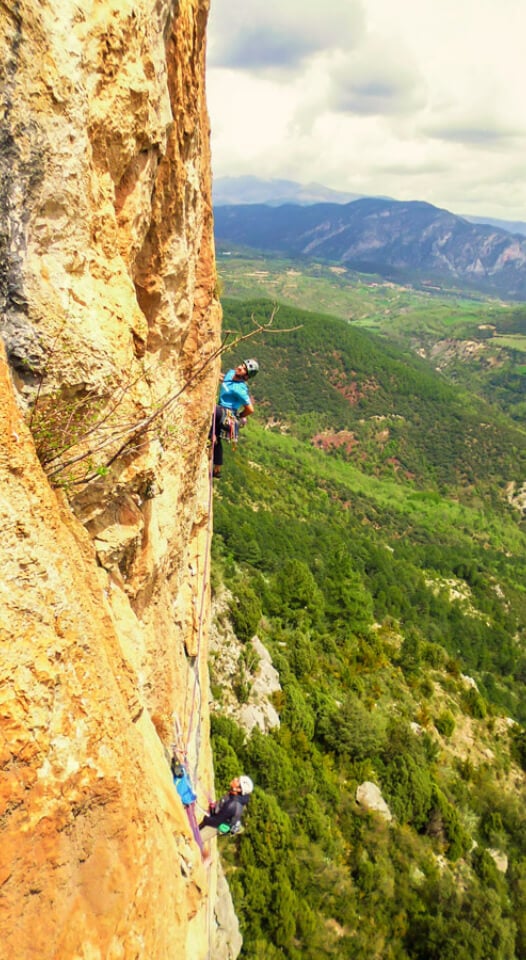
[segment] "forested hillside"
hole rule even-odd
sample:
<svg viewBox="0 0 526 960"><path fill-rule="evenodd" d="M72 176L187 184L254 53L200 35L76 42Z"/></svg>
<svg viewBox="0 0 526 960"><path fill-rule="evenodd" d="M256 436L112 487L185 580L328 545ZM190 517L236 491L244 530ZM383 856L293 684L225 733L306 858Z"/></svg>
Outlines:
<svg viewBox="0 0 526 960"><path fill-rule="evenodd" d="M448 384L425 363L344 322L281 307L277 327L303 326L290 334L267 335L249 347L262 366L254 387L258 413L246 428L236 452L227 450L222 479L214 485L214 582L231 590L230 618L244 647L235 686L241 702L248 696L256 661L250 641L256 631L271 652L283 689L275 698L282 727L265 736L256 730L248 738L222 711L221 692L212 671L216 707L213 721L217 789L243 768L257 783L242 835L221 842L244 935L243 956L252 960L342 958L395 960L512 960L526 957L526 818L524 813L526 753L525 530L502 494L507 481L523 477L524 433L498 410ZM244 304L225 303L225 328L250 330L252 313L260 321L269 315L271 306L260 301ZM356 787L368 780L378 785L393 817L391 822L357 804Z"/></svg>
<svg viewBox="0 0 526 960"><path fill-rule="evenodd" d="M229 255L219 253L221 280L226 297L242 300L273 298L292 306L326 313L348 320L353 326L371 330L392 341L407 353L414 352L426 358L432 367L440 370L445 377L498 404L515 420L524 421L526 412L526 307L482 296L475 297L459 290L435 289L417 290L318 262L309 263L261 256L251 259L231 251Z"/></svg>
<svg viewBox="0 0 526 960"><path fill-rule="evenodd" d="M300 329L276 336L269 334L256 346L264 374L257 381L259 409L267 419L284 420L283 429L326 449L334 456L356 463L365 474L410 479L414 488L445 489L467 503L475 492L493 500L498 510L503 503L498 491L504 482L525 477L525 431L511 421L495 406L449 383L424 360L411 355L391 343L325 315L312 314L282 305L276 319L276 327ZM252 319L263 324L272 312L272 303L263 301L225 301L225 326L246 331L254 327Z"/></svg>

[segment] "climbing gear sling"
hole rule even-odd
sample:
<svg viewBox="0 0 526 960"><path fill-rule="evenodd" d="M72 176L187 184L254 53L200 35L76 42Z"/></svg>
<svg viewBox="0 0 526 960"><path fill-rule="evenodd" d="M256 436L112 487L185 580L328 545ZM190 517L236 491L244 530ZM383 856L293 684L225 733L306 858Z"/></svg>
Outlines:
<svg viewBox="0 0 526 960"><path fill-rule="evenodd" d="M178 793L184 806L188 806L196 801L197 796L192 787L188 772L183 764L172 761L172 772L175 786Z"/></svg>
<svg viewBox="0 0 526 960"><path fill-rule="evenodd" d="M239 421L232 410L228 408L221 407L222 414L219 429L219 434L222 440L224 440L232 445L234 450L238 442L239 430Z"/></svg>

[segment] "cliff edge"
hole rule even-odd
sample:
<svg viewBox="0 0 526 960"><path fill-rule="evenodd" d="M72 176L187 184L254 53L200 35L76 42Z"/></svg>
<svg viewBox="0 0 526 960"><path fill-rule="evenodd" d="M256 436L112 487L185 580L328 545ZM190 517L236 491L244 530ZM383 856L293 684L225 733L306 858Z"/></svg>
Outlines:
<svg viewBox="0 0 526 960"><path fill-rule="evenodd" d="M4 346L0 356L1 671L0 695L1 781L0 933L3 957L47 959L234 957L239 936L221 934L221 948L214 949L216 865L205 869L169 770L173 747L187 759L202 804L212 776L208 729L208 644L211 499L206 441L216 387L221 309L216 299L210 187L209 134L204 87L204 57L208 0L40 0L5 0L0 17L0 43L3 68L0 167L0 329Z"/></svg>

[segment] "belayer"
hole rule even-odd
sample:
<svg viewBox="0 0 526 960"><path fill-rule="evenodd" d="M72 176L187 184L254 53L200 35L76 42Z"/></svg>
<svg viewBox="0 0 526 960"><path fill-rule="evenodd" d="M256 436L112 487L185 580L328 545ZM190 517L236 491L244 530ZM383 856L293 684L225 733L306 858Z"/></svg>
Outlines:
<svg viewBox="0 0 526 960"><path fill-rule="evenodd" d="M213 445L213 476L217 478L221 476L221 469L223 462L223 454L222 439L237 441L239 427L244 425L246 418L254 413L254 406L248 390L247 381L258 373L260 364L254 359L248 359L225 373L220 387L219 402L216 406L210 433L210 439Z"/></svg>
<svg viewBox="0 0 526 960"><path fill-rule="evenodd" d="M249 776L243 775L231 781L228 793L223 796L217 803L210 804L209 814L205 816L199 825L200 834L203 841L209 840L218 834L237 834L241 828L241 820L253 790L253 783Z"/></svg>

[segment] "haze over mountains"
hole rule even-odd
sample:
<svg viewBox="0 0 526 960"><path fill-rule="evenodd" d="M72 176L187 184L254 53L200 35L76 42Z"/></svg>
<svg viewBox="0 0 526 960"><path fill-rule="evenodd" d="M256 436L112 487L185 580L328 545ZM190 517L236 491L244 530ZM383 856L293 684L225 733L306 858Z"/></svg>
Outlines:
<svg viewBox="0 0 526 960"><path fill-rule="evenodd" d="M421 201L398 201L386 198L362 198L346 203L285 204L278 206L262 204L215 205L215 239L278 255L323 260L396 281L428 285L435 284L492 294L501 298L521 301L526 299L526 238L489 224L472 223L465 218Z"/></svg>
<svg viewBox="0 0 526 960"><path fill-rule="evenodd" d="M347 203L364 196L360 194L337 191L314 182L307 184L303 184L286 179L274 179L266 180L249 175L244 176L216 178L213 183L213 197L215 206L220 206L234 204L263 203L273 207L287 203L306 205L323 202Z"/></svg>

